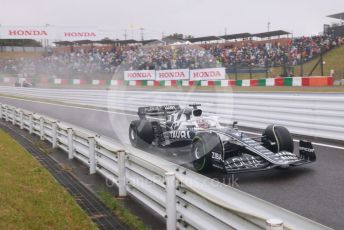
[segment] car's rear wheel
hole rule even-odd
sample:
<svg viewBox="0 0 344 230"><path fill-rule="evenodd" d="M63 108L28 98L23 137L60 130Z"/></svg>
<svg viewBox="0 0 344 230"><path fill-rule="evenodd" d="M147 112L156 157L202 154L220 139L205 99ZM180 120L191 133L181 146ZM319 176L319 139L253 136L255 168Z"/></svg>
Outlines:
<svg viewBox="0 0 344 230"><path fill-rule="evenodd" d="M133 121L130 126L129 129L129 139L132 146L139 148L144 148L151 144L154 138L152 126L150 122L145 120L141 120L139 121Z"/></svg>
<svg viewBox="0 0 344 230"><path fill-rule="evenodd" d="M201 140L203 139L198 139L193 142L192 147L193 166L196 172L208 172L211 168L211 154L208 152L206 152L206 148L204 142Z"/></svg>

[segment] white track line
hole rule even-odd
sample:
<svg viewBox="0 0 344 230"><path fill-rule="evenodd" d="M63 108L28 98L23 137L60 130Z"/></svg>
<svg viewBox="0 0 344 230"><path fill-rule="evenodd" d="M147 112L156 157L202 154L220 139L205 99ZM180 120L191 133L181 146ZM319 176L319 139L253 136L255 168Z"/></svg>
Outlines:
<svg viewBox="0 0 344 230"><path fill-rule="evenodd" d="M313 145L315 145L319 146L332 148L344 150L344 147L332 145L330 145L322 143L312 142ZM245 133L254 135L258 135L258 136L262 134L253 132L246 131L242 131ZM295 139L294 142L298 142L301 140Z"/></svg>
<svg viewBox="0 0 344 230"><path fill-rule="evenodd" d="M6 98L14 100L26 101L31 102L37 103L50 105L64 107L75 108L79 109L95 111L100 112L115 114L125 115L130 116L137 117L137 115L136 114L132 114L117 112L109 110L101 109L89 108L80 106L70 105L61 104L57 103L47 102L36 100L31 99L15 98L10 96L6 96L0 95L0 97ZM60 102L63 103L65 102Z"/></svg>
<svg viewBox="0 0 344 230"><path fill-rule="evenodd" d="M6 98L14 100L18 100L32 102L37 103L50 105L57 106L73 108L81 109L107 113L123 115L135 117L137 117L137 115L135 114L131 114L118 112L106 110L97 109L93 108L88 108L80 106L68 105L59 104L57 103L45 102L37 100L24 99L20 98L15 98L10 96L6 96L0 95L0 97ZM344 147L334 145L330 145L322 143L312 142L312 144L319 146L337 149L344 150ZM242 131L245 133L255 135L261 135L261 134L253 132L246 131ZM299 142L299 140L294 140L295 142Z"/></svg>

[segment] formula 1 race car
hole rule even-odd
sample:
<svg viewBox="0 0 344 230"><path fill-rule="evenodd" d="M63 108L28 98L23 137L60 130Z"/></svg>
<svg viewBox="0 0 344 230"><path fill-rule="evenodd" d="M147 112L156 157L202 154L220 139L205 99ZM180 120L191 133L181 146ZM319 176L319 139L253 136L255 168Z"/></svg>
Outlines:
<svg viewBox="0 0 344 230"><path fill-rule="evenodd" d="M15 87L31 87L34 86L30 83L26 81L16 81L15 83Z"/></svg>
<svg viewBox="0 0 344 230"><path fill-rule="evenodd" d="M313 162L317 159L311 142L301 140L299 143L299 154L294 154L294 145L292 136L285 127L273 125L269 125L259 137L250 137L246 134L238 129L236 121L229 127L222 126L216 117L208 117L202 116L202 110L198 108L200 105L195 104L183 109L176 105L141 107L138 110L139 120L132 121L129 128L129 138L132 145L138 148L146 148L152 146L173 151L179 149L181 149L188 154L195 170L199 172L204 172L208 171L212 168L217 168L229 173L236 173L265 170L278 167L285 168L292 166L297 166ZM154 119L147 119L150 117Z"/></svg>

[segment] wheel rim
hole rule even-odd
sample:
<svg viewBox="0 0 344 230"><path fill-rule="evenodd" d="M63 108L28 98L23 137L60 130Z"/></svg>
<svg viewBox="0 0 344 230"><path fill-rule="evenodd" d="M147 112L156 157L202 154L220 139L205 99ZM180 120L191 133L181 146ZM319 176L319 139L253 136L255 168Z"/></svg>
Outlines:
<svg viewBox="0 0 344 230"><path fill-rule="evenodd" d="M195 148L194 155L197 161L198 160L202 157L199 156L201 155L199 151L199 147L198 146Z"/></svg>
<svg viewBox="0 0 344 230"><path fill-rule="evenodd" d="M202 143L199 142L195 145L193 153L195 160L193 162L194 168L197 170L202 170L204 168L205 162L204 152L204 148Z"/></svg>
<svg viewBox="0 0 344 230"><path fill-rule="evenodd" d="M130 130L130 139L134 141L136 138L136 133L134 129L132 127Z"/></svg>

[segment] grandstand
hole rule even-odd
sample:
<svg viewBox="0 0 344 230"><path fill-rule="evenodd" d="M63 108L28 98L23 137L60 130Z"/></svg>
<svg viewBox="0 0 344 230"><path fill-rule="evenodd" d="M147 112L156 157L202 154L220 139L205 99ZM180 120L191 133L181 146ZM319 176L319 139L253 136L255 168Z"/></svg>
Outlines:
<svg viewBox="0 0 344 230"><path fill-rule="evenodd" d="M220 36L191 37L185 38L169 36L159 40L147 40L139 41L131 39L127 40L112 40L107 38L95 41L89 40L65 41L54 42L56 46L49 52L29 52L20 49L16 52L8 53L0 52L0 73L11 74L24 74L30 76L56 76L67 79L76 77L84 79L98 78L105 79L111 79L119 66L125 66L126 70L146 70L187 69L225 67L228 75L236 78L240 75L247 75L250 79L257 76L265 77L305 75L301 66L300 73L293 73L294 66L302 65L343 44L343 37L329 33L319 36L293 38L289 32L282 30L272 31L252 34L248 33L233 34ZM275 73L273 69L280 69ZM5 51L2 47L1 51Z"/></svg>
<svg viewBox="0 0 344 230"><path fill-rule="evenodd" d="M332 26L328 25L324 25L324 34L331 35L335 37L344 37L344 12L340 13L339 13L327 16L330 18L337 19L339 20L339 23L333 23Z"/></svg>

